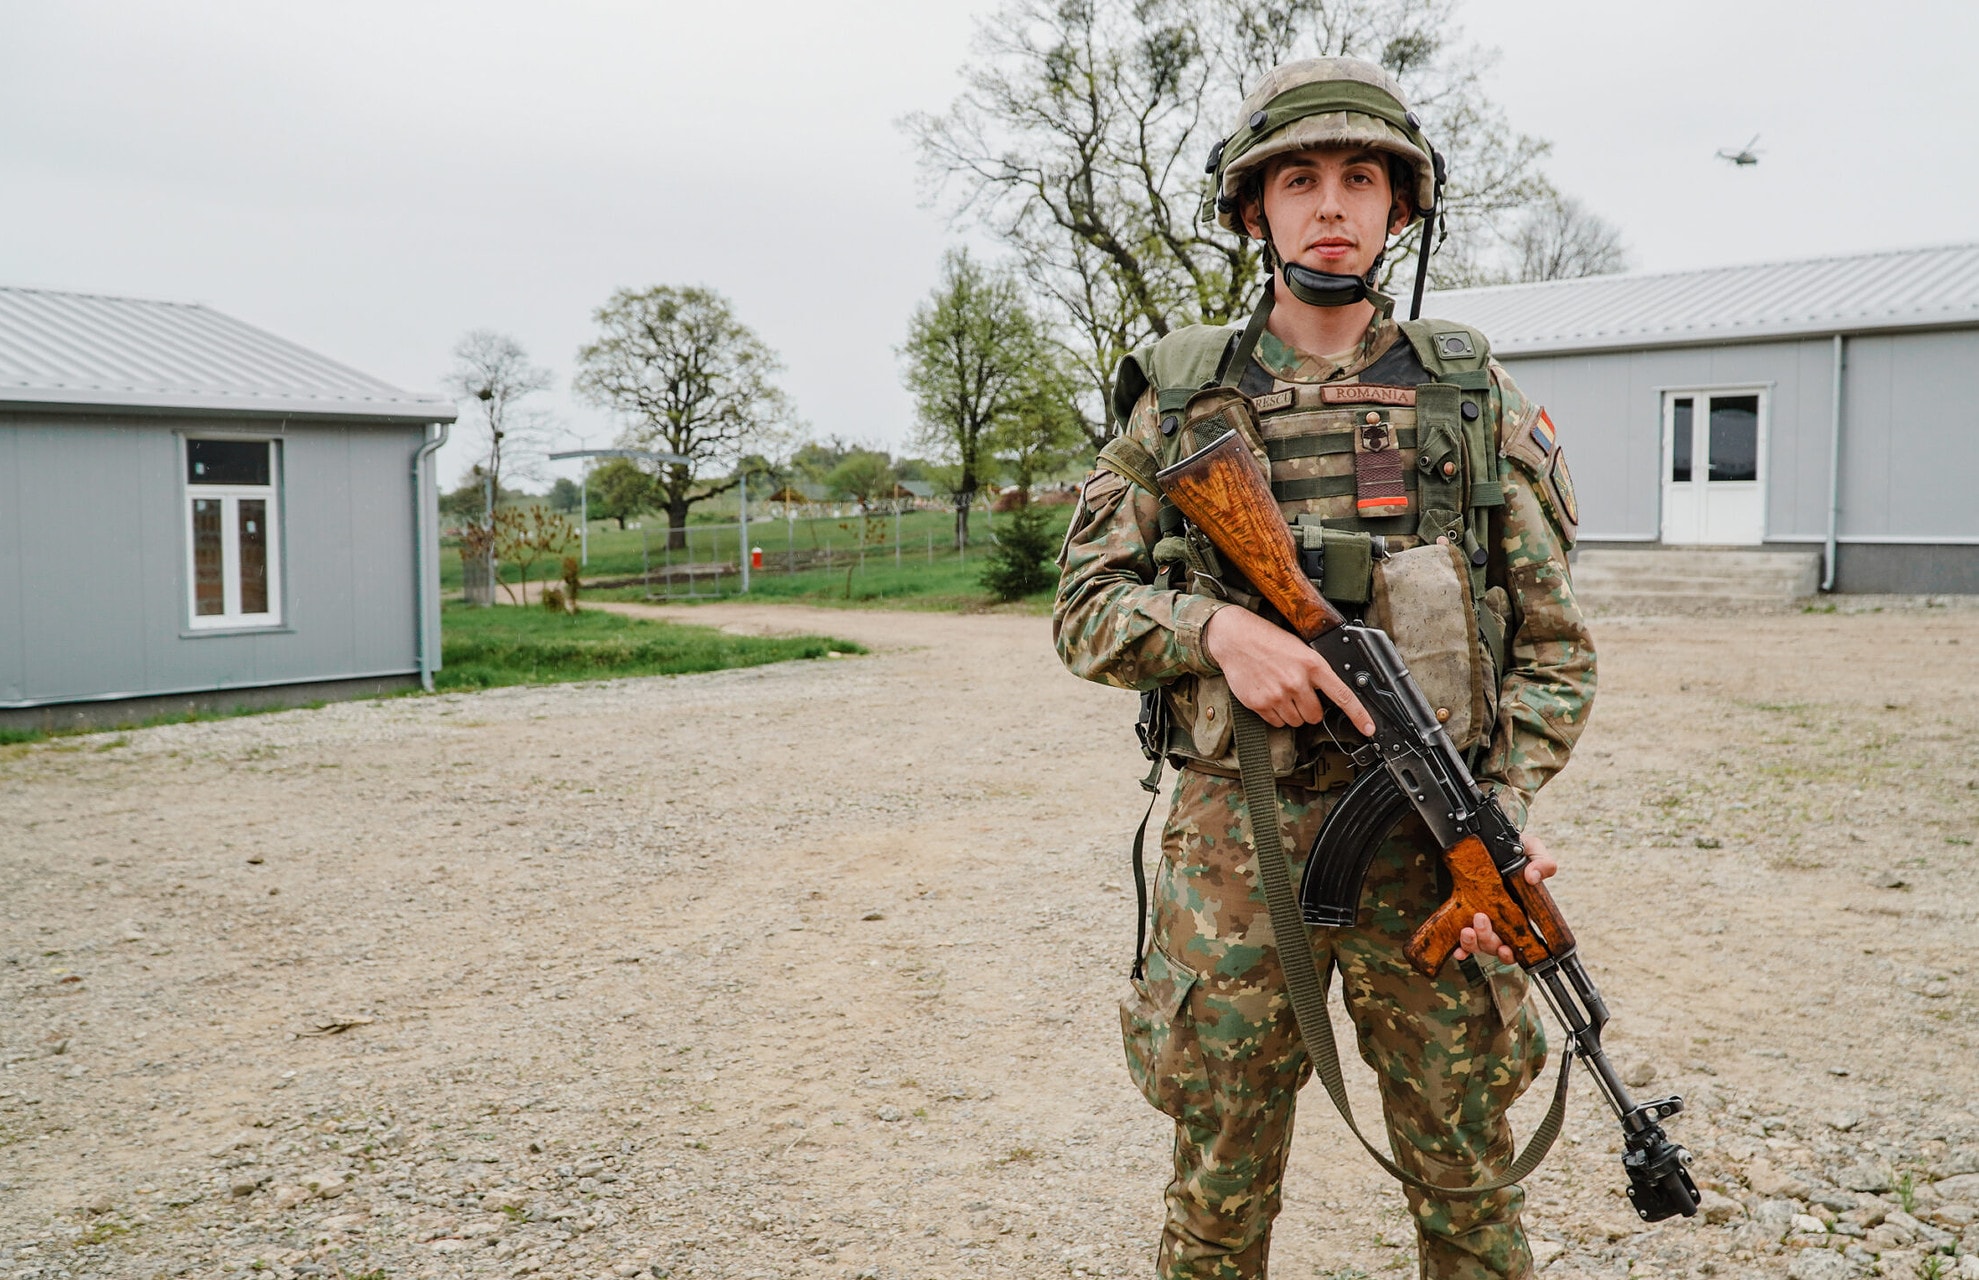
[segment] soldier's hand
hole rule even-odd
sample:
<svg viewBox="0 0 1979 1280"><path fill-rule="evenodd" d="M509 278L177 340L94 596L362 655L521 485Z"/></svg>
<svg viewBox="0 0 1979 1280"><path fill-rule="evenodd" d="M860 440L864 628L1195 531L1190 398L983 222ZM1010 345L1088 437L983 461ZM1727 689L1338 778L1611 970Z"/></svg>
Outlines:
<svg viewBox="0 0 1979 1280"><path fill-rule="evenodd" d="M1455 954L1460 961L1475 953L1494 953L1503 962L1509 964L1516 961L1512 949L1501 941L1486 914L1478 912L1471 926L1463 929L1460 934L1460 945ZM1541 838L1534 834L1524 833L1521 841L1530 860L1523 874L1528 883L1536 885L1557 873L1558 866Z"/></svg>
<svg viewBox="0 0 1979 1280"><path fill-rule="evenodd" d="M1227 605L1214 612L1204 630L1204 646L1227 679L1234 697L1274 727L1319 723L1325 711L1319 695L1340 708L1363 734L1372 735L1375 724L1361 703L1318 654L1293 634L1241 608Z"/></svg>

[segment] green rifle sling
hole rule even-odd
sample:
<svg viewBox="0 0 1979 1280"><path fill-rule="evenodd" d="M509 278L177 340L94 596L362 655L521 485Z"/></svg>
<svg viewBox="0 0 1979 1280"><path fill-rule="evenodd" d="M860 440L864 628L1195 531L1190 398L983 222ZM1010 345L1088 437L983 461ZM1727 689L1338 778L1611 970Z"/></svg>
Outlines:
<svg viewBox="0 0 1979 1280"><path fill-rule="evenodd" d="M1504 1177L1473 1187L1450 1187L1417 1178L1373 1146L1358 1126L1351 1109L1326 1007L1331 969L1323 979L1314 963L1311 943L1285 858L1276 787L1270 763L1265 723L1256 713L1232 698L1232 723L1258 875L1265 895L1290 1004L1314 1070L1348 1128L1382 1168L1405 1185L1436 1196L1467 1200L1520 1184L1542 1162L1562 1129L1573 1053L1571 1045L1564 1047L1555 1090L1547 1113Z"/></svg>

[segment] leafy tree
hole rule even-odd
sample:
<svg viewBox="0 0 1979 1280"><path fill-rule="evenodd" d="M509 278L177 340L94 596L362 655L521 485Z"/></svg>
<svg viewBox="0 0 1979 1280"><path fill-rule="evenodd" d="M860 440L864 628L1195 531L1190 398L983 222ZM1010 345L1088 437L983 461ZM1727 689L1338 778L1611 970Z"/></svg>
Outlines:
<svg viewBox="0 0 1979 1280"><path fill-rule="evenodd" d="M1009 414L993 428L988 437L989 447L1019 488L1019 503L1027 503L1036 480L1057 470L1088 449L1084 423L1076 403L1080 391L1078 373L1059 349L1045 347L1025 367L1019 393Z"/></svg>
<svg viewBox="0 0 1979 1280"><path fill-rule="evenodd" d="M680 454L688 461L662 465L657 478L657 503L667 513L670 547L684 548L690 507L735 487L737 476L716 480L750 450L776 452L795 429L788 399L774 381L782 363L753 331L736 319L726 298L705 288L661 286L641 291L621 289L593 315L601 331L598 340L581 348L575 389L592 403L617 411L629 421L621 440L625 445Z"/></svg>
<svg viewBox="0 0 1979 1280"><path fill-rule="evenodd" d="M969 509L991 460L995 429L1014 417L1033 390L1032 365L1054 358L1041 325L1029 310L1023 285L1009 272L986 269L963 250L952 250L944 257L940 282L911 318L907 340L900 351L905 364L904 381L915 402L919 419L916 441L954 466L955 538L957 547L967 547Z"/></svg>
<svg viewBox="0 0 1979 1280"><path fill-rule="evenodd" d="M464 524L480 522L486 511L486 485L480 466L476 463L463 477L457 488L441 495L438 501L439 512L443 520Z"/></svg>
<svg viewBox="0 0 1979 1280"><path fill-rule="evenodd" d="M859 448L851 451L825 475L824 483L834 493L846 495L869 510L877 503L890 497L896 478L890 455L884 451Z"/></svg>
<svg viewBox="0 0 1979 1280"><path fill-rule="evenodd" d="M576 482L566 477L558 477L551 486L547 498L550 507L559 513L568 514L580 511L584 507L582 491Z"/></svg>
<svg viewBox="0 0 1979 1280"><path fill-rule="evenodd" d="M620 529L625 529L628 519L652 508L656 503L658 492L654 477L626 458L610 458L595 467L590 474L590 512L599 518L616 520Z"/></svg>
<svg viewBox="0 0 1979 1280"><path fill-rule="evenodd" d="M1262 280L1254 244L1199 221L1206 159L1243 95L1274 64L1296 56L1353 55L1380 61L1400 78L1451 168L1444 209L1458 242L1493 242L1500 221L1550 191L1536 169L1547 144L1512 130L1482 87L1491 54L1453 24L1454 0L1009 0L979 25L976 57L963 71L964 90L945 113L911 115L903 123L919 148L924 175L955 218L975 221L1009 248L1050 309L1053 329L1075 357L1085 384L1086 434L1096 449L1110 433L1107 394L1122 356L1177 324L1228 322L1251 308ZM1443 285L1466 283L1479 258L1438 252L1431 276ZM1412 271L1413 231L1387 265L1392 276Z"/></svg>
<svg viewBox="0 0 1979 1280"><path fill-rule="evenodd" d="M1057 579L1056 568L1052 562L1057 549L1049 527L1049 517L1043 507L1025 502L1011 512L981 574L981 583L1001 601L1015 600L1050 588Z"/></svg>
<svg viewBox="0 0 1979 1280"><path fill-rule="evenodd" d="M439 496L439 511L443 518L465 525L473 523L485 524L485 518L488 491L486 474L479 464L473 464L455 489ZM517 489L501 487L495 497L497 508L526 501L530 496Z"/></svg>

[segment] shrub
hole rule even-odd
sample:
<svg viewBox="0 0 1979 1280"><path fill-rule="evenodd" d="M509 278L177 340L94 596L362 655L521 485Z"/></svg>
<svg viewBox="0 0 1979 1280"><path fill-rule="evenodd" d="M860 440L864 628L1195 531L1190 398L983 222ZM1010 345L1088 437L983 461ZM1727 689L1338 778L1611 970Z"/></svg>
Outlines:
<svg viewBox="0 0 1979 1280"><path fill-rule="evenodd" d="M982 584L999 600L1012 601L1052 588L1057 572L1051 562L1056 552L1047 514L1035 505L1025 504L1015 510L1004 525L981 578Z"/></svg>

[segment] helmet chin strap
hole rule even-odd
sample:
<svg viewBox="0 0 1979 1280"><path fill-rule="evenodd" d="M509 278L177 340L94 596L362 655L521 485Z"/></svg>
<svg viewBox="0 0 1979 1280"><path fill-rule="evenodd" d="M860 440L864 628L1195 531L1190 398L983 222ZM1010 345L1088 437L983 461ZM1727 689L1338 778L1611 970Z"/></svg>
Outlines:
<svg viewBox="0 0 1979 1280"><path fill-rule="evenodd" d="M1318 307L1342 307L1369 299L1374 294L1366 277L1317 271L1292 262L1284 262L1280 269L1289 292L1302 303Z"/></svg>
<svg viewBox="0 0 1979 1280"><path fill-rule="evenodd" d="M1386 252L1377 255L1364 276L1322 272L1283 259L1276 249L1269 226L1260 208L1257 215L1267 264L1283 279L1289 293L1301 302L1314 307L1340 307L1374 299L1378 306L1387 300L1373 285Z"/></svg>

